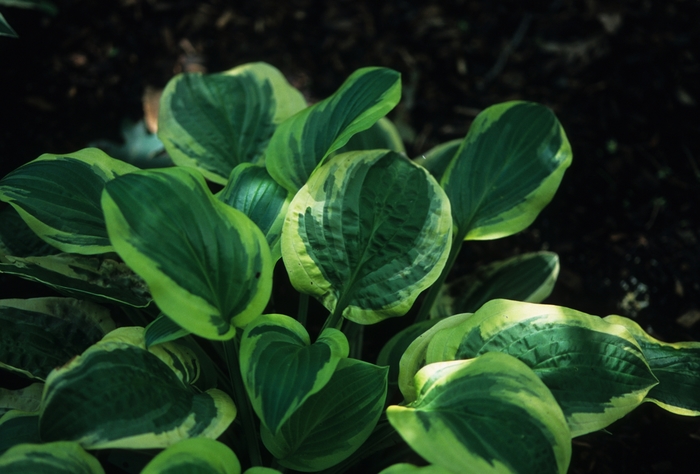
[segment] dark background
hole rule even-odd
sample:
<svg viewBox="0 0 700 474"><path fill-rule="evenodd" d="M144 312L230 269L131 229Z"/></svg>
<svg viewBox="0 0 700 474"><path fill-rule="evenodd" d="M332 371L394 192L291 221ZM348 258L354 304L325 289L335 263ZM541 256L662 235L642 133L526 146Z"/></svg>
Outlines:
<svg viewBox="0 0 700 474"><path fill-rule="evenodd" d="M2 175L43 153L70 153L97 139L119 140L121 121L142 118L142 97L147 87L162 88L175 73L199 68L214 73L248 62L265 60L278 68L313 101L328 96L357 68L370 65L390 67L402 72L404 100L390 116L407 132L409 155L414 158L439 143L464 136L475 115L490 104L517 99L538 101L552 108L566 129L575 157L553 201L527 231L499 241L468 243L456 270L469 271L477 265L529 251L548 249L560 254L560 278L549 301L601 316L614 313L632 317L654 336L667 341L700 340L700 219L697 214L700 188L700 118L700 4L697 0L577 1L371 1L259 0L253 1L57 0L58 16L5 7L2 12L21 38L0 38L1 89L0 164ZM575 439L571 473L697 473L700 457L700 422L675 416L647 403L606 431ZM11 282L3 277L2 297L12 297Z"/></svg>

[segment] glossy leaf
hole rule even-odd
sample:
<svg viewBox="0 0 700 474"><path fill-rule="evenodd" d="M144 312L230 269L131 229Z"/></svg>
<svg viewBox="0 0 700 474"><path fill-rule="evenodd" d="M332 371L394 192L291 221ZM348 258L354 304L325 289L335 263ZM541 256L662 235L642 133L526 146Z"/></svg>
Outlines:
<svg viewBox="0 0 700 474"><path fill-rule="evenodd" d="M38 426L39 415L38 412L25 412L17 410L11 410L0 417L0 456L12 447L19 444L30 443L38 444L42 442L39 437Z"/></svg>
<svg viewBox="0 0 700 474"><path fill-rule="evenodd" d="M621 316L612 315L605 318L608 322L624 326L632 335L638 343L655 377L659 380L659 384L650 390L645 399L673 413L688 416L700 416L700 342L688 342L666 343L658 340L647 334L636 322Z"/></svg>
<svg viewBox="0 0 700 474"><path fill-rule="evenodd" d="M254 409L261 421L273 434L277 434L281 426L309 397L323 388L332 376L340 359L348 356L349 348L347 339L342 332L331 328L324 330L316 341L311 345L307 331L299 322L287 316L275 314L259 316L247 326L241 341L240 359L241 371L248 394Z"/></svg>
<svg viewBox="0 0 700 474"><path fill-rule="evenodd" d="M280 240L283 223L291 197L288 192L271 177L265 167L246 163L237 166L233 171L225 188L216 196L223 202L237 209L247 215L261 230L265 235L275 261L281 257L280 250Z"/></svg>
<svg viewBox="0 0 700 474"><path fill-rule="evenodd" d="M641 403L650 389L658 383L651 371L637 342L624 327L606 322L600 318L563 307L502 300L492 300L459 325L436 333L431 339L426 354L426 363L459 359L470 359L489 352L502 352L518 358L532 369L549 388L566 415L573 437L601 429L627 414Z"/></svg>
<svg viewBox="0 0 700 474"><path fill-rule="evenodd" d="M222 443L208 438L192 438L183 440L169 447L154 457L141 472L141 474L182 474L186 473L209 474L241 474L240 462L235 454L229 447Z"/></svg>
<svg viewBox="0 0 700 474"><path fill-rule="evenodd" d="M474 312L487 302L493 299L508 299L538 303L550 295L556 281L559 271L559 260L557 254L543 251L524 254L506 260L494 262L486 266L479 267L475 273L466 275L443 286L434 306L432 313L435 317L446 317L456 314Z"/></svg>
<svg viewBox="0 0 700 474"><path fill-rule="evenodd" d="M236 414L236 408L229 396L217 389L210 389L203 393L195 392L191 386L199 374L198 362L191 351L174 343L164 343L146 350L143 328L121 328L114 331L64 366L51 372L46 382L39 427L41 438L46 441L73 440L90 449L117 448L156 448L168 446L186 438L197 437L217 438L232 422Z"/></svg>
<svg viewBox="0 0 700 474"><path fill-rule="evenodd" d="M382 348L377 359L377 366L389 366L389 374L388 379L390 384L396 385L398 381L400 361L407 348L420 336L440 321L437 319L428 319L414 324L404 329L393 336Z"/></svg>
<svg viewBox="0 0 700 474"><path fill-rule="evenodd" d="M195 167L208 179L221 184L225 184L231 172L239 163L260 161L277 126L288 117L305 108L307 104L301 93L290 85L279 70L266 63L259 62L246 64L221 73L204 75L197 73L188 73L179 75L170 80L163 93L160 106L158 135L176 165Z"/></svg>
<svg viewBox="0 0 700 474"><path fill-rule="evenodd" d="M6 36L16 38L18 38L18 35L5 19L1 12L0 14L0 36Z"/></svg>
<svg viewBox="0 0 700 474"><path fill-rule="evenodd" d="M262 312L270 297L272 282L272 261L265 237L255 224L242 213L216 199L208 189L202 177L193 171L180 168L136 172L113 181L105 189L102 202L110 238L122 259L145 280L155 301L163 312L183 328L205 338L223 340L233 338L236 326L242 327Z"/></svg>
<svg viewBox="0 0 700 474"><path fill-rule="evenodd" d="M25 258L10 256L5 257L6 263L0 263L0 272L18 276L50 286L62 294L94 300L104 303L118 303L141 308L148 306L152 299L146 283L126 265L119 261L115 254L91 255L89 256L63 253L54 255L30 256Z"/></svg>
<svg viewBox="0 0 700 474"><path fill-rule="evenodd" d="M90 148L66 155L45 154L15 170L0 180L0 200L10 203L34 232L45 241L63 251L90 255L113 251L106 231L104 219L100 205L100 197L105 183L116 177L134 171L138 168L110 157L98 149Z"/></svg>
<svg viewBox="0 0 700 474"><path fill-rule="evenodd" d="M349 77L333 95L301 111L284 122L278 127L270 141L265 157L265 164L270 174L275 180L292 193L296 193L307 181L313 171L325 158L345 145L353 135L369 128L378 120L394 108L400 99L400 76L398 72L385 68L370 67L357 70Z"/></svg>
<svg viewBox="0 0 700 474"><path fill-rule="evenodd" d="M417 400L407 406L392 405L387 410L388 419L408 444L425 459L456 474L523 473L566 473L571 456L570 434L564 415L547 387L525 364L510 356L499 353L487 353L475 359L445 362L428 365L417 373L415 383Z"/></svg>
<svg viewBox="0 0 700 474"><path fill-rule="evenodd" d="M9 206L0 211L0 262L4 262L7 255L19 257L51 255L61 252L59 250L39 238L24 221L16 210L13 207Z"/></svg>
<svg viewBox="0 0 700 474"><path fill-rule="evenodd" d="M330 310L358 323L371 324L386 318L406 314L419 294L436 280L445 264L450 248L451 219L448 200L433 178L423 169L397 153L383 150L339 154L323 164L294 198L289 207L282 234L282 256L293 285L297 290L315 296Z"/></svg>
<svg viewBox="0 0 700 474"><path fill-rule="evenodd" d="M457 239L477 240L494 239L514 234L529 226L554 195L564 174L572 159L571 148L562 127L552 112L539 104L515 101L488 107L477 116L463 142L441 179L441 183L451 202Z"/></svg>
<svg viewBox="0 0 700 474"><path fill-rule="evenodd" d="M10 299L0 300L0 367L19 372L28 377L43 380L54 367L61 366L99 340L116 326L107 309L90 302L70 298L48 297L28 299Z"/></svg>
<svg viewBox="0 0 700 474"><path fill-rule="evenodd" d="M263 442L267 448L278 460L281 465L293 469L306 472L315 472L333 466L349 456L369 437L383 410L387 387L387 369L354 359L342 359L328 383L318 392L310 397L282 426L278 434L274 435L262 425L261 432Z"/></svg>
<svg viewBox="0 0 700 474"><path fill-rule="evenodd" d="M55 474L104 474L104 470L97 459L85 451L78 443L65 441L43 444L21 444L13 447L0 457L0 471L4 474L48 473Z"/></svg>

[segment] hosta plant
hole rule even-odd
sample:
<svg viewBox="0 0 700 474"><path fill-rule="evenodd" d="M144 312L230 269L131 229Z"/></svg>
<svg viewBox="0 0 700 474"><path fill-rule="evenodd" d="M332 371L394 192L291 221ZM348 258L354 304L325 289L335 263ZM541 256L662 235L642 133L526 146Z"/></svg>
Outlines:
<svg viewBox="0 0 700 474"><path fill-rule="evenodd" d="M630 320L619 316L597 317L562 307L539 304L551 292L558 270L557 255L547 252L530 253L481 267L472 274L448 276L465 241L505 238L526 228L553 197L572 156L564 131L552 111L538 104L516 101L492 106L478 115L465 139L448 142L411 161L394 126L384 117L400 100L400 74L385 68L365 68L353 73L331 97L310 106L274 66L254 62L220 74L175 76L163 93L158 134L175 166L143 170L91 148L68 154L44 154L0 180L0 198L10 205L0 212L0 271L50 286L41 298L0 300L0 365L27 382L1 391L0 466L3 472L101 472L119 467L129 472L272 473L276 472L491 473L566 473L574 437L604 428L646 401L691 417L700 414L700 344L656 341Z"/></svg>

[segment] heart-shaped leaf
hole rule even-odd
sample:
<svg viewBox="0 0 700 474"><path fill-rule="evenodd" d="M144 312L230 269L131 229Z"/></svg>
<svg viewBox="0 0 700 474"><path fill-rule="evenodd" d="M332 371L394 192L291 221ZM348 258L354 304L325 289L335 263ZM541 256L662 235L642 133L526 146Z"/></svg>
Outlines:
<svg viewBox="0 0 700 474"><path fill-rule="evenodd" d="M254 409L267 429L276 434L284 422L312 395L322 389L332 376L339 361L348 356L349 348L347 340L342 332L331 328L324 330L315 343L311 345L307 331L299 322L287 316L275 314L259 316L246 327L241 343L240 362L243 379Z"/></svg>
<svg viewBox="0 0 700 474"><path fill-rule="evenodd" d="M195 167L208 179L221 184L225 184L233 168L241 163L259 161L279 123L307 106L303 95L289 84L279 70L266 63L259 62L242 65L222 73L204 75L197 73L188 73L175 76L167 85L161 98L158 135L172 159L177 165Z"/></svg>
<svg viewBox="0 0 700 474"><path fill-rule="evenodd" d="M100 150L92 148L65 155L45 154L15 170L0 180L0 200L10 203L34 232L45 241L65 252L84 254L96 254L108 252L113 250L108 237L100 203L101 194L105 183L119 176L139 169L133 166L110 157Z"/></svg>
<svg viewBox="0 0 700 474"><path fill-rule="evenodd" d="M451 202L457 240L477 240L494 239L514 234L529 226L554 195L565 172L572 160L571 148L561 125L550 110L539 104L514 101L489 107L477 116L462 144L441 178L441 183Z"/></svg>
<svg viewBox="0 0 700 474"><path fill-rule="evenodd" d="M102 201L109 236L116 250L125 262L147 282L153 298L161 310L183 328L205 338L220 340L231 339L235 334L235 326L242 327L263 312L271 294L273 265L268 244L260 229L244 214L216 199L207 188L204 180L196 171L179 168L135 172L112 181L106 186Z"/></svg>
<svg viewBox="0 0 700 474"><path fill-rule="evenodd" d="M370 67L357 70L349 77L333 95L303 110L282 123L275 131L265 155L265 164L271 176L292 193L296 193L307 181L312 172L322 160L345 145L354 134L369 128L378 120L394 108L400 99L401 89L400 76L398 72L385 68Z"/></svg>
<svg viewBox="0 0 700 474"><path fill-rule="evenodd" d="M393 316L400 316L408 311L419 294L436 280L445 264L450 250L452 222L447 198L437 183L426 170L397 153L385 150L348 152L334 157L323 164L296 195L289 207L282 234L282 256L292 283L299 291L316 296L333 313L362 324L371 324Z"/></svg>

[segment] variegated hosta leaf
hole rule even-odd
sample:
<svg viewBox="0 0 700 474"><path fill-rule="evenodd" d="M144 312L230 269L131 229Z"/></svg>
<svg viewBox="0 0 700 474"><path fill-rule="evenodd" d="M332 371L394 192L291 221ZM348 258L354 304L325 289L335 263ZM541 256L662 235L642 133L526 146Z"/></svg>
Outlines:
<svg viewBox="0 0 700 474"><path fill-rule="evenodd" d="M488 352L504 352L521 360L539 376L551 391L566 415L573 437L601 429L627 414L641 403L651 388L658 384L635 338L622 326L604 321L600 318L563 307L493 299L460 325L436 333L430 341L426 355L426 363L458 359L470 359Z"/></svg>
<svg viewBox="0 0 700 474"><path fill-rule="evenodd" d="M496 105L486 109L477 116L462 144L441 178L441 184L450 198L455 226L455 234L458 239L477 240L494 239L514 234L529 226L554 195L566 169L572 161L571 148L561 125L550 110L539 104L515 101Z"/></svg>
<svg viewBox="0 0 700 474"><path fill-rule="evenodd" d="M351 151L357 151L377 149L388 149L405 155L406 151L400 133L394 124L387 117L382 117L369 128L358 133L352 136L348 142L341 148L334 153L338 154Z"/></svg>
<svg viewBox="0 0 700 474"><path fill-rule="evenodd" d="M290 317L277 314L259 316L246 327L241 343L240 358L241 371L244 383L253 407L264 426L274 434L278 432L282 424L311 396L323 388L332 376L340 360L348 356L349 350L348 341L343 333L333 328L328 328L323 331L315 343L311 344L307 331L299 322Z"/></svg>
<svg viewBox="0 0 700 474"><path fill-rule="evenodd" d="M182 474L186 473L209 474L241 474L240 462L235 454L229 447L222 443L209 438L192 438L183 440L169 447L157 455L146 465L140 474Z"/></svg>
<svg viewBox="0 0 700 474"><path fill-rule="evenodd" d="M288 83L279 70L266 63L259 62L246 64L221 73L204 75L197 73L189 73L176 76L166 86L161 99L158 136L175 163L182 166L196 167L207 179L224 185L233 168L243 162L259 162L277 126L288 117L305 108L306 104L302 94Z"/></svg>
<svg viewBox="0 0 700 474"><path fill-rule="evenodd" d="M301 111L281 124L272 137L265 155L265 164L271 176L279 183L292 193L296 193L307 181L313 171L324 158L343 147L353 135L369 128L380 118L394 108L400 99L401 92L400 74L392 69L371 67L357 70L350 76L332 96Z"/></svg>
<svg viewBox="0 0 700 474"><path fill-rule="evenodd" d="M33 443L37 444L41 443L38 430L38 426L39 416L38 412L27 412L16 410L11 410L0 417L0 456L13 446L26 443Z"/></svg>
<svg viewBox="0 0 700 474"><path fill-rule="evenodd" d="M432 313L434 317L446 317L456 314L474 312L491 299L508 299L538 303L550 295L559 273L559 261L557 253L541 251L524 254L506 260L494 262L486 266L479 267L475 273L466 275L443 286L435 303Z"/></svg>
<svg viewBox="0 0 700 474"><path fill-rule="evenodd" d="M74 153L63 155L45 154L15 170L0 180L0 200L10 203L34 232L45 241L63 251L91 255L112 251L100 205L100 197L105 183L116 177L134 171L138 168L110 157L100 150L93 148L87 148Z"/></svg>
<svg viewBox="0 0 700 474"><path fill-rule="evenodd" d="M0 211L0 263L6 263L5 255L20 257L24 257L42 255L52 255L60 252L59 250L39 238L35 233L24 221L16 210L12 206L8 206Z"/></svg>
<svg viewBox="0 0 700 474"><path fill-rule="evenodd" d="M198 362L192 352L174 343L166 343L145 349L144 328L119 328L64 366L51 372L46 382L39 425L40 436L44 441L65 440L77 441L87 449L120 448L156 448L168 446L186 438L197 437L217 438L235 418L236 408L229 395L217 389L210 389L203 393L196 392L191 386L199 374Z"/></svg>
<svg viewBox="0 0 700 474"><path fill-rule="evenodd" d="M334 157L318 168L307 184L297 193L289 207L282 234L282 256L292 283L300 291L315 296L330 310L360 324L372 324L389 317L403 315L409 310L418 295L435 281L445 265L451 245L451 221L449 201L435 180L423 169L397 153L384 150L345 153Z"/></svg>
<svg viewBox="0 0 700 474"><path fill-rule="evenodd" d="M282 426L276 436L261 425L261 437L266 447L278 460L281 465L299 471L314 472L333 466L344 460L365 442L374 428L383 410L387 389L387 369L354 359L341 359L328 383L318 392L311 396Z"/></svg>
<svg viewBox="0 0 700 474"><path fill-rule="evenodd" d="M28 377L44 380L52 369L64 364L116 327L107 309L90 302L70 298L48 297L28 299L0 299L0 367L19 372Z"/></svg>
<svg viewBox="0 0 700 474"><path fill-rule="evenodd" d="M0 415L12 410L17 410L27 412L37 412L39 411L44 385L43 383L35 383L20 389L11 390L0 387Z"/></svg>
<svg viewBox="0 0 700 474"><path fill-rule="evenodd" d="M417 400L407 406L392 405L386 410L389 421L409 445L425 459L456 474L525 473L566 473L571 457L571 436L562 411L546 386L525 364L506 354L488 353L473 359L430 364L419 371L415 381Z"/></svg>
<svg viewBox="0 0 700 474"><path fill-rule="evenodd" d="M650 390L645 399L675 414L690 416L700 416L700 342L688 342L668 343L662 342L648 335L636 322L622 316L613 315L603 318L608 322L624 326L632 335L638 343L655 377L659 380L659 384Z"/></svg>
<svg viewBox="0 0 700 474"><path fill-rule="evenodd" d="M190 334L190 331L185 330L165 314L162 313L145 328L145 344L147 348L165 342L173 341Z"/></svg>
<svg viewBox="0 0 700 474"><path fill-rule="evenodd" d="M243 162L233 170L225 187L217 196L221 201L237 209L247 215L262 231L265 235L275 261L281 257L280 248L280 238L285 215L292 196L270 176L265 167Z"/></svg>
<svg viewBox="0 0 700 474"><path fill-rule="evenodd" d="M440 144L428 151L420 157L414 159L413 161L427 169L436 180L440 181L445 171L455 156L463 141L460 139L455 139L450 141Z"/></svg>
<svg viewBox="0 0 700 474"><path fill-rule="evenodd" d="M243 327L262 312L270 297L273 265L268 244L260 229L244 214L216 199L210 192L201 176L194 171L182 168L170 168L159 170L138 171L108 183L103 194L102 203L110 239L123 261L145 280L160 310L183 328L205 338L220 340L231 339L235 334L235 326Z"/></svg>
<svg viewBox="0 0 700 474"><path fill-rule="evenodd" d="M117 255L112 253L99 255L84 255L62 253L54 255L19 257L7 255L4 260L8 263L0 263L0 273L15 275L50 286L62 294L109 303L115 302L141 308L148 306L152 299L146 283L126 265L118 260Z"/></svg>
<svg viewBox="0 0 700 474"><path fill-rule="evenodd" d="M473 315L469 313L465 313L438 320L426 320L436 322L432 325L429 325L426 331L414 338L405 350L399 361L399 371L398 382L399 388L406 402L413 402L416 398L416 389L414 383L414 376L422 367L426 365L426 354L430 343L433 337L438 333L444 330L457 326Z"/></svg>
<svg viewBox="0 0 700 474"><path fill-rule="evenodd" d="M408 347L420 336L440 321L437 319L429 319L413 324L394 335L383 347L380 352L377 359L377 365L382 366L389 366L389 371L388 380L390 384L396 385L398 381L400 360ZM425 364L422 364L416 368L416 371Z"/></svg>
<svg viewBox="0 0 700 474"><path fill-rule="evenodd" d="M46 473L57 474L105 474L104 470L97 459L82 448L78 443L66 441L60 441L46 444L21 444L13 447L0 457L0 471L4 474Z"/></svg>

